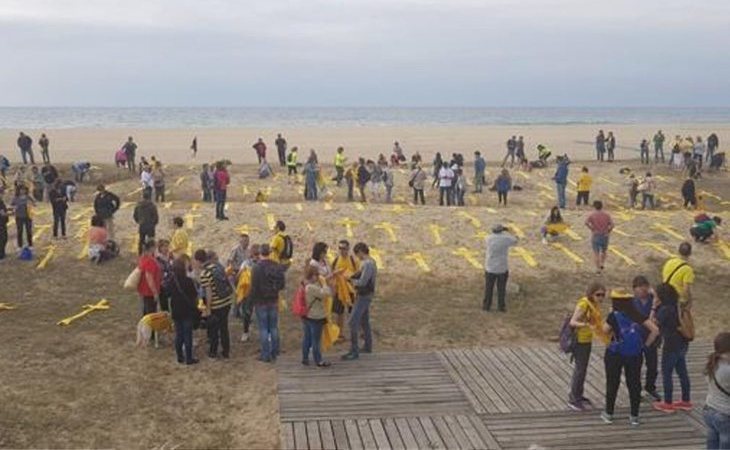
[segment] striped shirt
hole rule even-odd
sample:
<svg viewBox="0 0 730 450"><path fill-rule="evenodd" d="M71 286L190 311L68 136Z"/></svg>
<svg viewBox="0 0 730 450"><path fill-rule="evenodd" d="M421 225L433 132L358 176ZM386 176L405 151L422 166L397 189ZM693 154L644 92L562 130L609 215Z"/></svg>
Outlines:
<svg viewBox="0 0 730 450"><path fill-rule="evenodd" d="M220 292L225 285L230 285L223 270L214 263L209 263L204 266L200 276L200 282L203 287L212 291L212 298L208 299L210 300L211 309L215 310L229 305L232 303L233 291L231 287L228 292L227 297L225 292Z"/></svg>

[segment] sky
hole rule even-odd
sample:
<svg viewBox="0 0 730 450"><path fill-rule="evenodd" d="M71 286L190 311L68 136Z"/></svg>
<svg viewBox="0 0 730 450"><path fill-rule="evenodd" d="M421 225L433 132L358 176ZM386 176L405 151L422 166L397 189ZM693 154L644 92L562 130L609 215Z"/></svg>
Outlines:
<svg viewBox="0 0 730 450"><path fill-rule="evenodd" d="M730 0L237 0L0 0L0 106L730 106Z"/></svg>

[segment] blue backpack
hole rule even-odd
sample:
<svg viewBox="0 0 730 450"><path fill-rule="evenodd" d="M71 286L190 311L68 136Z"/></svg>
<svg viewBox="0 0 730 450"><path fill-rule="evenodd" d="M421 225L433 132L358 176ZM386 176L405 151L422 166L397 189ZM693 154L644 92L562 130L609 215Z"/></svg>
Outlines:
<svg viewBox="0 0 730 450"><path fill-rule="evenodd" d="M644 340L640 329L641 325L633 321L621 312L615 311L613 314L619 328L618 332L612 341L609 345L607 350L613 353L616 353L622 356L639 356L643 350Z"/></svg>

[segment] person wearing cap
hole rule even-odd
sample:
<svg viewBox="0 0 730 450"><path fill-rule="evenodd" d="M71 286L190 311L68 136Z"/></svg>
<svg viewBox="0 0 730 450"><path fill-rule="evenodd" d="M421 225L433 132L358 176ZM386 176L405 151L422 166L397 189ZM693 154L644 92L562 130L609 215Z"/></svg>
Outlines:
<svg viewBox="0 0 730 450"><path fill-rule="evenodd" d="M248 301L254 309L258 325L261 350L259 360L267 363L275 361L279 353L278 306L279 293L285 286L285 267L273 260L271 247L266 243L260 246L260 258L258 262L253 268L251 278L251 287Z"/></svg>
<svg viewBox="0 0 730 450"><path fill-rule="evenodd" d="M632 283L634 295L632 301L635 309L645 317L654 320L657 306L654 300L655 296L648 279L644 275L639 275L634 278ZM658 361L658 346L659 340L655 340L654 345L645 347L642 352L642 365L646 364L644 390L655 402L662 399L656 391L656 385ZM642 326L641 330L645 339L648 338L648 329Z"/></svg>
<svg viewBox="0 0 730 450"><path fill-rule="evenodd" d="M591 241L597 273L600 275L603 271L608 249L610 232L611 233L614 227L614 224L610 215L603 210L603 203L598 200L593 202L594 211L586 217L585 225L590 229L592 234Z"/></svg>
<svg viewBox="0 0 730 450"><path fill-rule="evenodd" d="M601 417L604 422L609 424L613 422L614 409L622 372L624 373L630 400L630 413L629 422L631 426L639 426L639 407L641 399L641 375L642 353L644 348L651 346L659 334L659 329L653 321L639 312L634 306L632 293L621 289L616 289L611 291L612 310L607 317L602 330L611 335L611 340L605 349L604 360L606 375L605 410L601 413ZM646 333L642 332L641 327L647 329Z"/></svg>
<svg viewBox="0 0 730 450"><path fill-rule="evenodd" d="M482 308L486 311L490 311L492 303L494 286L497 285L498 309L501 312L505 312L506 308L505 302L506 292L506 287L509 274L508 265L508 258L509 248L517 245L518 239L510 233L508 229L500 224L493 226L492 233L486 239L485 275L486 285L485 294Z"/></svg>
<svg viewBox="0 0 730 450"><path fill-rule="evenodd" d="M117 195L107 190L103 184L99 184L97 187L97 193L94 200L94 207L95 215L102 219L107 230L109 239L114 241L114 215L119 208L120 208L121 202Z"/></svg>

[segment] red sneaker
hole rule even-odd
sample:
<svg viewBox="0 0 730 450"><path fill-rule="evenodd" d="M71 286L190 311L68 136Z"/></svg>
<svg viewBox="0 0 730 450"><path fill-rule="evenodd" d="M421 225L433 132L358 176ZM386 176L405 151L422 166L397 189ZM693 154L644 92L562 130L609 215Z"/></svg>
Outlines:
<svg viewBox="0 0 730 450"><path fill-rule="evenodd" d="M660 411L666 413L675 413L674 404L670 403L660 402L654 402L653 401L652 406L655 410Z"/></svg>
<svg viewBox="0 0 730 450"><path fill-rule="evenodd" d="M676 410L690 411L693 409L693 405L691 402L679 401L678 402L674 402L672 406Z"/></svg>

